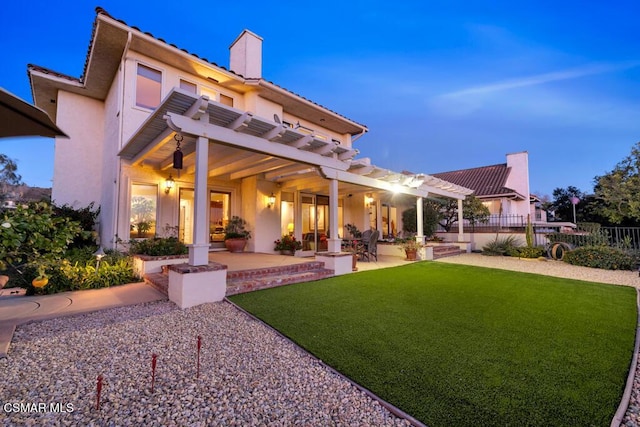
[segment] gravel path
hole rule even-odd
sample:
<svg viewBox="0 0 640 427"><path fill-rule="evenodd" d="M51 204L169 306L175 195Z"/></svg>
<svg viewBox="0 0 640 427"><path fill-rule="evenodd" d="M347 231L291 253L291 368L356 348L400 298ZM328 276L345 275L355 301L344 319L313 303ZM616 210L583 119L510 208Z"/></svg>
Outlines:
<svg viewBox="0 0 640 427"><path fill-rule="evenodd" d="M23 325L17 329L8 359L0 359L0 397L3 407L0 411L0 425L213 426L283 425L388 426L410 425L407 421L399 419L348 382L263 325L226 303L207 304L181 311L172 303L166 301L107 310L72 318L63 318ZM72 413L17 413L5 404L21 403L72 404ZM96 379L100 373L103 377L100 410L96 410ZM151 356L154 352L158 355L154 390L151 394ZM200 377L196 378L197 335L202 337Z"/></svg>

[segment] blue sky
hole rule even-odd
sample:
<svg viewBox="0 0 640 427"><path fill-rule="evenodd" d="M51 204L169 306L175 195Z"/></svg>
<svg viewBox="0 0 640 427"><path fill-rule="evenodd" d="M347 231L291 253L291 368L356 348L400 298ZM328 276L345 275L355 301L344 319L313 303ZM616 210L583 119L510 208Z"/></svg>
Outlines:
<svg viewBox="0 0 640 427"><path fill-rule="evenodd" d="M227 68L229 45L245 27L263 37L263 77L369 127L370 132L356 143L363 157L370 157L375 165L396 170L430 173L503 163L508 152L529 151L531 191L550 196L554 188L573 185L588 193L593 187L593 178L611 170L640 139L640 52L638 48L637 17L640 10L639 1L586 2L582 1L490 2L466 1L409 1L239 2L197 2L75 1L64 7L58 2L35 0L24 6L9 1L0 14L0 43L5 59L0 70L0 86L31 102L32 98L26 71L29 62L77 77L82 73L97 5L102 7L114 17ZM42 138L0 139L0 151L15 159L26 184L49 187L53 173L53 140Z"/></svg>

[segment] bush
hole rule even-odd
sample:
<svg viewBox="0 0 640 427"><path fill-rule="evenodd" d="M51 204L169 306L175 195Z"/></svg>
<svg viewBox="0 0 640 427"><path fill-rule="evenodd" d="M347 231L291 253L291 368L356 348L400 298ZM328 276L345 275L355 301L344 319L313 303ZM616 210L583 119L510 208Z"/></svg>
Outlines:
<svg viewBox="0 0 640 427"><path fill-rule="evenodd" d="M80 248L87 246L92 246L96 244L96 235L95 228L97 219L101 209L99 207L94 210L94 203L92 202L86 207L77 209L67 204L60 206L53 206L53 210L55 217L70 219L79 223L83 231L80 235L76 236L70 246Z"/></svg>
<svg viewBox="0 0 640 427"><path fill-rule="evenodd" d="M154 256L178 255L187 254L189 249L175 237L170 237L160 238L156 237L156 238L140 240L130 242L129 253L134 254Z"/></svg>
<svg viewBox="0 0 640 427"><path fill-rule="evenodd" d="M483 255L501 256L508 255L515 249L519 246L519 240L514 236L508 236L508 237L500 239L498 237L493 241L489 243L483 247Z"/></svg>
<svg viewBox="0 0 640 427"><path fill-rule="evenodd" d="M526 258L537 258L542 257L545 253L545 249L542 247L517 247L510 251L509 255L513 257Z"/></svg>
<svg viewBox="0 0 640 427"><path fill-rule="evenodd" d="M603 246L590 246L588 247L581 247L566 253L563 260L569 264L611 270L631 270L635 268L636 264L636 259L628 254L619 249Z"/></svg>
<svg viewBox="0 0 640 427"><path fill-rule="evenodd" d="M609 245L610 235L604 230L598 230L600 229L591 232L563 233L557 232L548 234L547 237L550 243L561 242L567 243L573 246L579 247L590 246Z"/></svg>
<svg viewBox="0 0 640 427"><path fill-rule="evenodd" d="M0 270L11 268L20 269L22 265L43 261L60 261L68 246L82 231L79 223L68 218L56 216L52 206L43 202L20 206L15 209L5 211L0 218Z"/></svg>

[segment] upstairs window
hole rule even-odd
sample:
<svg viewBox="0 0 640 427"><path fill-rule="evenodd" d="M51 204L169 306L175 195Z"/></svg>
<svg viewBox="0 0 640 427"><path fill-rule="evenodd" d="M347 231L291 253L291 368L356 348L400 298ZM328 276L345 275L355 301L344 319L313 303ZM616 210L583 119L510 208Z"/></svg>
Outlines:
<svg viewBox="0 0 640 427"><path fill-rule="evenodd" d="M153 110L160 104L161 99L162 73L159 71L141 64L138 64L136 86L136 106Z"/></svg>
<svg viewBox="0 0 640 427"><path fill-rule="evenodd" d="M197 85L193 83L181 79L180 82L180 88L187 91L191 93L197 94Z"/></svg>
<svg viewBox="0 0 640 427"><path fill-rule="evenodd" d="M220 94L220 103L221 103L228 106L233 107L233 98L223 94Z"/></svg>

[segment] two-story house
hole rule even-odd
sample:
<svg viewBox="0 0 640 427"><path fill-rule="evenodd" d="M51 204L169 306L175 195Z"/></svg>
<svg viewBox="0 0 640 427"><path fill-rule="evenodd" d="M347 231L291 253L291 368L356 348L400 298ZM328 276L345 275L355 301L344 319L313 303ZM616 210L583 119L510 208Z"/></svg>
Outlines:
<svg viewBox="0 0 640 427"><path fill-rule="evenodd" d="M273 241L286 233L308 242L299 255L310 255L320 250L340 252L340 238L345 236L344 224L353 223L364 229L374 226L388 234L401 227L402 206L391 194L405 194L417 203L425 196L449 197L461 201L471 190L425 174L405 175L372 165L369 159L358 159L353 143L368 132L367 127L265 79L262 74L262 38L247 29L231 44L229 67L223 67L117 20L98 7L82 77L70 77L41 66L27 66L34 100L70 137L56 140L52 201L81 207L93 202L100 207L99 230L102 246L113 247L116 241L162 234L165 226L177 227L180 238L190 245L190 265L206 265L208 252L221 245L223 227L234 214L246 219L253 233L247 251L273 253Z"/></svg>

